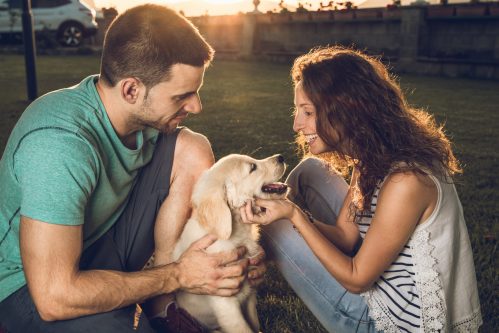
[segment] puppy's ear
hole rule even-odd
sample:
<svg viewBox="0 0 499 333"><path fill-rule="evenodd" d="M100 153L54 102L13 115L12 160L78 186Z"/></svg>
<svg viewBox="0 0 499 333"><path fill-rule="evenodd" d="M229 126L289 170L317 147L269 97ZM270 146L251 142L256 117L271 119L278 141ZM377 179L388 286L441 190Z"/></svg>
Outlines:
<svg viewBox="0 0 499 333"><path fill-rule="evenodd" d="M204 179L200 179L201 183L197 187L193 196L193 205L197 210L197 216L200 224L210 233L216 235L218 239L226 240L230 238L232 231L232 219L231 212L226 201L225 189L223 184L218 184L211 179L205 179L208 177L204 177Z"/></svg>
<svg viewBox="0 0 499 333"><path fill-rule="evenodd" d="M227 180L225 184L227 201L230 206L234 208L238 208L244 206L248 198L242 196L241 193L238 193L237 189L233 183Z"/></svg>

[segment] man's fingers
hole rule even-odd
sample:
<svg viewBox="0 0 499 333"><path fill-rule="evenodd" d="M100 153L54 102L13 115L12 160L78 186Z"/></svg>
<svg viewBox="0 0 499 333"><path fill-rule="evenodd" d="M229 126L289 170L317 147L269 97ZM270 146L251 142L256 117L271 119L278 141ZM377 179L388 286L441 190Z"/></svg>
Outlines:
<svg viewBox="0 0 499 333"><path fill-rule="evenodd" d="M249 260L247 259L243 259L238 261L224 267L220 267L220 274L221 278L228 278L244 276L248 268L249 264Z"/></svg>
<svg viewBox="0 0 499 333"><path fill-rule="evenodd" d="M238 260L247 252L246 248L241 246L236 249L229 251L216 254L217 257L218 255L219 264L220 266L224 266L228 264Z"/></svg>
<svg viewBox="0 0 499 333"><path fill-rule="evenodd" d="M210 246L211 245L217 240L216 236L209 234L206 235L193 243L192 243L191 247L199 250L203 250Z"/></svg>
<svg viewBox="0 0 499 333"><path fill-rule="evenodd" d="M227 278L218 280L216 285L217 289L235 289L239 290L244 282L245 276L238 276L240 277Z"/></svg>

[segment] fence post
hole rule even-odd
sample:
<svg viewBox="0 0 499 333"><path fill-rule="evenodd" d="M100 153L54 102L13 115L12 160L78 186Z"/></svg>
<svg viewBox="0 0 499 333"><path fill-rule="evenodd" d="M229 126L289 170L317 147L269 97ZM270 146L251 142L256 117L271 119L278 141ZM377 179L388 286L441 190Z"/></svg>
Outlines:
<svg viewBox="0 0 499 333"><path fill-rule="evenodd" d="M256 24L256 14L248 13L244 15L243 21L242 38L241 48L239 52L239 57L246 58L250 58L253 54L254 40L255 36Z"/></svg>
<svg viewBox="0 0 499 333"><path fill-rule="evenodd" d="M425 26L425 22L424 15L426 8L418 6L410 6L402 8L401 16L401 29L400 33L401 39L398 66L402 70L411 69L407 67L414 65L417 61L417 58L419 54L421 35Z"/></svg>

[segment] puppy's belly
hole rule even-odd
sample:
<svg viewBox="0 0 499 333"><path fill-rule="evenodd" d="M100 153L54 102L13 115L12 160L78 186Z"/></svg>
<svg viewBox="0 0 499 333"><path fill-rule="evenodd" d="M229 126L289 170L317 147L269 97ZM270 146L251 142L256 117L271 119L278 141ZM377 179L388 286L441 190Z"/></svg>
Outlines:
<svg viewBox="0 0 499 333"><path fill-rule="evenodd" d="M214 302L223 302L225 297L192 294L186 292L180 291L176 293L176 298L178 305L186 310L197 319L205 326L211 330L219 328L219 324L213 307ZM174 260L177 260L187 249L191 244L206 235L207 233L199 224L196 220L190 219L187 223L181 236L174 250ZM246 257L250 257L256 254L258 247L257 242L249 237L235 237L228 240L218 240L206 249L208 253L214 253L232 250L239 246L245 246L248 250ZM256 291L250 287L249 282L244 282L243 286L238 294L228 298L236 298L239 306L246 303L250 295Z"/></svg>

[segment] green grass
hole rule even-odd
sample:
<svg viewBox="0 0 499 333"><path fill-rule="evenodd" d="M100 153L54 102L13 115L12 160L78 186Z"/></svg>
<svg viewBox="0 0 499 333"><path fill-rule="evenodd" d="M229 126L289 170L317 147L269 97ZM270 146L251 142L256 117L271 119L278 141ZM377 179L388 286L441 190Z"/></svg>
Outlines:
<svg viewBox="0 0 499 333"><path fill-rule="evenodd" d="M412 105L426 108L435 115L438 121L446 123L447 132L453 141L456 154L463 164L465 173L459 179L457 186L464 210L473 249L484 322L481 332L494 332L499 328L498 313L498 271L496 257L499 211L498 173L499 169L499 136L496 128L499 123L499 82L412 76L403 75L399 80ZM292 168L298 161L293 143L292 122L290 111L292 104L292 91L289 76L289 65L248 62L216 61L207 73L201 94L204 108L203 113L188 120L186 124L193 129L207 135L211 142L217 158L230 153L245 153L260 158L276 153L282 153ZM322 332L322 328L290 289L274 267L270 267L267 280L259 291L259 310L264 332ZM8 135L27 104L26 100L23 57L0 55L0 152L4 148ZM98 57L76 57L38 57L38 74L40 94L78 82L82 77L98 71Z"/></svg>

